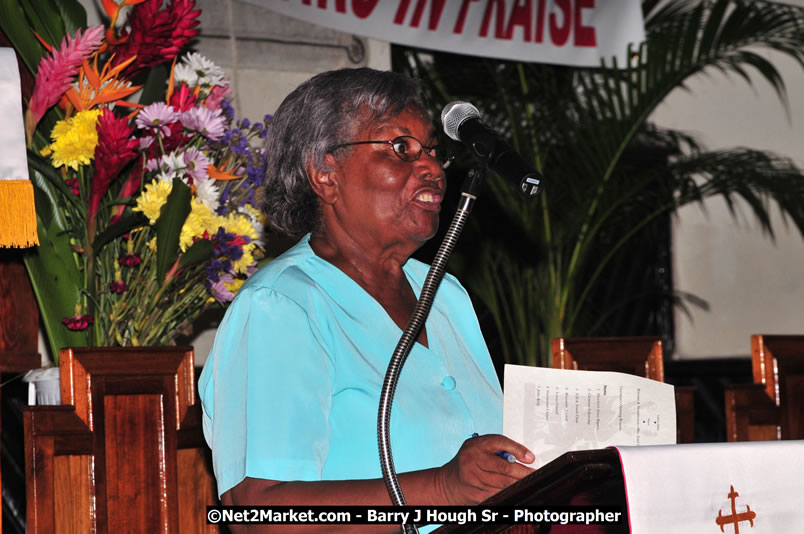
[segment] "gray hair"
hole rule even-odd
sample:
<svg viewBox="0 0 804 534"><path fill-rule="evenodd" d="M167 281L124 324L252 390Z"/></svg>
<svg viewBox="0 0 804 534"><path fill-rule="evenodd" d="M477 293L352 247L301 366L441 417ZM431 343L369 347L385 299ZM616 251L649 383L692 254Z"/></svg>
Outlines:
<svg viewBox="0 0 804 534"><path fill-rule="evenodd" d="M361 123L367 120L388 120L410 105L417 105L424 110L421 89L417 82L401 74L367 68L331 70L320 74L304 82L285 98L273 116L266 143L266 149L268 160L262 208L274 229L291 236L299 236L316 229L320 223L320 212L318 198L307 180L307 166L311 161L314 168L323 170L325 157L331 146L352 141Z"/></svg>

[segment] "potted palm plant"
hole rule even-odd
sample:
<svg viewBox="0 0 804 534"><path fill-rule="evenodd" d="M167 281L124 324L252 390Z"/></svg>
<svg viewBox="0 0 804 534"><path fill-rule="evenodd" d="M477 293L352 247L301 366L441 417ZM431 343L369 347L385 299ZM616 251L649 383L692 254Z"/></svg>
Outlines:
<svg viewBox="0 0 804 534"><path fill-rule="evenodd" d="M557 336L654 335L663 333L658 321L669 304L699 303L693 296L673 292L666 270L668 216L681 206L719 195L731 205L736 197L745 201L764 228L770 232L770 200L804 233L804 175L790 160L771 153L743 148L710 152L683 132L659 129L648 121L653 110L690 77L712 70L731 72L750 84L749 70L767 80L786 104L783 80L773 63L757 52L767 48L804 63L804 9L782 3L738 0L670 1L644 0L643 7L647 40L630 48L628 65L606 62L596 69L478 59L396 47L395 66L425 80L435 113L451 100L470 100L485 112L484 119L501 131L510 133L512 144L543 171L547 181L544 192L536 203L518 198L493 174L464 240L472 246L457 250L453 266L484 306L497 333L497 357L507 362L549 366L550 339Z"/></svg>

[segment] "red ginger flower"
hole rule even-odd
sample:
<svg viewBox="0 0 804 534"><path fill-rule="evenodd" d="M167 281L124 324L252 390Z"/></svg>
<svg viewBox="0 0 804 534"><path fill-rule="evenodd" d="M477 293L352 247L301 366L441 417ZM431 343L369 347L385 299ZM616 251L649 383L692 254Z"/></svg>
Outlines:
<svg viewBox="0 0 804 534"><path fill-rule="evenodd" d="M129 17L130 27L119 35L121 43L116 49L113 64L116 65L135 55L138 59L124 70L124 76L131 77L140 72L171 60L179 54L199 32L196 28L201 22L197 19L202 10L195 9L195 0L174 0L162 11L162 0L146 0L134 8Z"/></svg>
<svg viewBox="0 0 804 534"><path fill-rule="evenodd" d="M71 85L84 59L90 55L102 45L104 26L96 26L87 29L83 34L80 29L76 31L75 39L68 35L62 40L61 49L51 49L51 55L42 59L38 67L34 89L32 94L26 119L26 130L31 136L34 129L49 108L56 104Z"/></svg>
<svg viewBox="0 0 804 534"><path fill-rule="evenodd" d="M118 194L118 200L121 201L130 198L134 193L138 191L142 184L144 172L144 166L138 164L132 170L126 180L123 184ZM111 219L109 223L114 224L120 219L125 208L123 205L118 205L115 214Z"/></svg>
<svg viewBox="0 0 804 534"><path fill-rule="evenodd" d="M107 107L99 117L97 125L98 137L98 143L95 150L95 171L92 181L89 202L88 218L90 219L96 215L101 200L106 193L111 183L123 168L136 157L137 140L131 138L133 128L129 127L127 118L119 118Z"/></svg>

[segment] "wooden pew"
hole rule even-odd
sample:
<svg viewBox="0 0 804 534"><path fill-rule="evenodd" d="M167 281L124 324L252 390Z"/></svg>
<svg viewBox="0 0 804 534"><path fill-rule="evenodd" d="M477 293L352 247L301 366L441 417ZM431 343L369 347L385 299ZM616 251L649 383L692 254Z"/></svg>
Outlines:
<svg viewBox="0 0 804 534"><path fill-rule="evenodd" d="M726 428L728 441L756 441L786 439L804 439L804 335L752 335L751 339L753 384L732 386L725 389Z"/></svg>

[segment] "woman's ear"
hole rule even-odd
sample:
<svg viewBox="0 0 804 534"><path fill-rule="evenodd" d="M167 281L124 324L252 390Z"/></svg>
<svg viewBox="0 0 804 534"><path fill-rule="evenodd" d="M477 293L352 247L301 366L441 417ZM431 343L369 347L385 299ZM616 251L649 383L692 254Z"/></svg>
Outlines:
<svg viewBox="0 0 804 534"><path fill-rule="evenodd" d="M333 204L337 201L339 194L339 185L336 160L332 154L326 154L324 163L321 168L316 168L311 158L307 166L307 178L313 190L316 194L324 203Z"/></svg>

